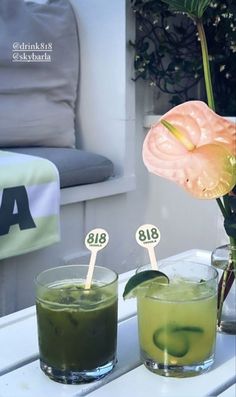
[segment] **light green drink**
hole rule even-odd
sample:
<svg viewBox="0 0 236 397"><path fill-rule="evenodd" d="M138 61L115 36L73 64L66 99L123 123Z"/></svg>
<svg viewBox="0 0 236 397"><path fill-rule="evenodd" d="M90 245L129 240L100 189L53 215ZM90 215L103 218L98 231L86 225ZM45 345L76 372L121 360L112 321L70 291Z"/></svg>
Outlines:
<svg viewBox="0 0 236 397"><path fill-rule="evenodd" d="M146 367L152 371L165 376L191 376L196 375L209 369L213 363L216 333L217 303L217 272L212 267L188 262L186 264L180 263L169 263L159 269L169 276L170 284L161 284L156 281L151 282L148 288L141 289L137 296L139 333L141 358Z"/></svg>

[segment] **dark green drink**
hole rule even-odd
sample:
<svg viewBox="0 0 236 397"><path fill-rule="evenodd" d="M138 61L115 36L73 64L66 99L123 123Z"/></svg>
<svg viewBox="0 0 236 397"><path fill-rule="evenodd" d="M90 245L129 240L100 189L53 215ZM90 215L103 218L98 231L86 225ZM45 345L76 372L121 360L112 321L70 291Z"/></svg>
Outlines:
<svg viewBox="0 0 236 397"><path fill-rule="evenodd" d="M106 373L110 372L116 361L117 319L117 299L116 286L114 286L114 282L107 285L104 281L96 281L89 290L84 290L84 279L74 279L70 282L68 278L57 282L51 283L38 294L36 302L40 356L40 361L41 367L46 374L55 380L67 383L76 383L89 381L103 377Z"/></svg>

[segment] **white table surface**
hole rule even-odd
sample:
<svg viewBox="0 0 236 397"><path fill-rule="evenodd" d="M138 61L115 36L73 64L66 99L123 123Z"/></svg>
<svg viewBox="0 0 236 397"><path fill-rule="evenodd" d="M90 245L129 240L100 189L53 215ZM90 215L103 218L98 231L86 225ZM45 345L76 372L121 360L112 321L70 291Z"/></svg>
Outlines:
<svg viewBox="0 0 236 397"><path fill-rule="evenodd" d="M136 309L136 301L133 299L123 302L122 295L125 283L135 271L130 271L119 276L119 307L118 316L119 320L118 331L118 363L113 372L102 380L82 385L65 385L57 383L51 380L40 370L38 358L37 330L36 326L35 307L31 307L4 317L0 318L0 397L76 397L88 395L92 397L146 397L150 395L161 397L201 397L205 396L236 397L236 391L235 385L236 379L236 338L230 335L218 334L217 339L215 364L209 372L195 377L183 379L167 378L151 373L140 362L137 330ZM209 264L210 258L210 252L198 250L192 250L176 255L180 259L187 259L201 263Z"/></svg>

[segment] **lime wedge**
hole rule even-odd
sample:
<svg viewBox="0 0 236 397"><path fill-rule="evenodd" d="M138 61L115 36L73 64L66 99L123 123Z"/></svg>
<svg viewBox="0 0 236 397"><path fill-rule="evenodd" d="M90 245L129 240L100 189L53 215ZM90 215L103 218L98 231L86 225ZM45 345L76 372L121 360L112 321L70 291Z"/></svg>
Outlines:
<svg viewBox="0 0 236 397"><path fill-rule="evenodd" d="M140 287L144 287L149 286L151 280L152 281L158 281L158 283L163 284L168 284L169 280L167 276L163 273L159 271L155 270L146 270L136 274L129 279L125 287L123 294L123 298L126 299L132 298L137 296L137 293L140 288Z"/></svg>

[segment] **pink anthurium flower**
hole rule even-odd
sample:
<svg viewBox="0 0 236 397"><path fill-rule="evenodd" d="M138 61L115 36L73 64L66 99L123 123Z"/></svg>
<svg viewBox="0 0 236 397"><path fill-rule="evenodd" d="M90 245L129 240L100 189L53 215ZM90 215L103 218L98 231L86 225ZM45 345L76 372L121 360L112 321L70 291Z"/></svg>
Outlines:
<svg viewBox="0 0 236 397"><path fill-rule="evenodd" d="M213 111L202 101L189 101L175 107L165 114L157 124L153 125L145 139L143 147L143 159L146 166L150 172L173 181L180 185L191 194L197 198L206 199L217 198L224 195L232 190L236 183L236 128L235 124L218 115Z"/></svg>

